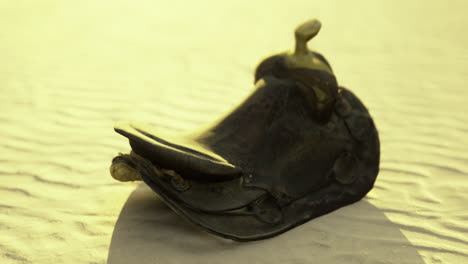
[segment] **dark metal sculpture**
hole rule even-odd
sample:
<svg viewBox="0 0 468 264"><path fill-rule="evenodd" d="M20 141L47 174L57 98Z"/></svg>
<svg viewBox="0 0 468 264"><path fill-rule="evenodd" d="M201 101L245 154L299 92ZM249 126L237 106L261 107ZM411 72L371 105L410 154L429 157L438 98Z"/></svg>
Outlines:
<svg viewBox="0 0 468 264"><path fill-rule="evenodd" d="M129 139L133 151L129 154L122 154L112 159L111 176L120 181L142 180L158 194L165 203L180 215L209 232L227 238L239 241L259 240L277 235L314 218L360 200L372 188L379 169L379 156L380 152L378 134L368 111L355 95L344 87L339 87L329 64L321 54L307 50L307 41L317 34L321 26L319 21L311 20L298 27L295 32L296 47L294 52L274 55L261 62L255 73L255 90L239 106L219 121L203 131L198 133L175 135L162 135L149 126L132 122L116 123L115 130Z"/></svg>

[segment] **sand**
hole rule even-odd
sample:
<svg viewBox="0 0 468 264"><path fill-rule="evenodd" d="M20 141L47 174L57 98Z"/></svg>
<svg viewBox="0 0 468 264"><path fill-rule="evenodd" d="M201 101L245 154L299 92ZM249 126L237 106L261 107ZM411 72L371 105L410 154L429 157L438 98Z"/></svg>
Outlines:
<svg viewBox="0 0 468 264"><path fill-rule="evenodd" d="M0 263L275 263L468 263L468 89L468 22L466 1L337 1L202 1L55 1L51 0L33 1L0 1L0 177ZM361 201L309 222L276 238L247 244L228 241L200 231L173 213L144 184L115 182L107 171L113 156L129 150L128 142L112 130L113 123L118 120L139 120L173 132L189 130L212 120L233 106L253 89L253 69L261 57L293 47L292 29L299 23L311 17L318 17L323 23L322 31L310 46L326 55L331 63L340 84L351 89L366 103L379 129L382 145L381 170L374 189Z"/></svg>

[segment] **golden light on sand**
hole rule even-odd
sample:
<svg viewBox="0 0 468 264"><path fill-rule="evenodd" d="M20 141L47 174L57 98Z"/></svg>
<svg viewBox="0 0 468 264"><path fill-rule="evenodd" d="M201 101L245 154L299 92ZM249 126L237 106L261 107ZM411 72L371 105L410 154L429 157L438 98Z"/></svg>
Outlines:
<svg viewBox="0 0 468 264"><path fill-rule="evenodd" d="M0 263L226 263L238 263L249 258L254 263L466 263L468 259L468 160L467 113L468 39L466 34L468 2L462 1L288 1L105 1L21 1L0 1L0 121L0 176ZM378 127L382 143L381 171L374 189L360 202L314 220L277 238L257 243L239 244L214 238L180 219L143 185L117 182L109 174L110 161L117 153L129 151L128 141L111 130L116 120L136 120L152 123L169 133L193 129L216 118L239 102L253 87L253 69L262 57L295 47L292 30L299 23L311 17L319 17L324 27L311 46L324 54L331 63L339 83L351 89L366 103Z"/></svg>

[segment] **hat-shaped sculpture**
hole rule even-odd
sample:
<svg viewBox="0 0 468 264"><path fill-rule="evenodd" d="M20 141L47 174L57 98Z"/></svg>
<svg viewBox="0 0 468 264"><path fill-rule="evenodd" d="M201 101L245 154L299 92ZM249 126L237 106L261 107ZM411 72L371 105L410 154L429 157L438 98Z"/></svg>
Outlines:
<svg viewBox="0 0 468 264"><path fill-rule="evenodd" d="M294 51L271 56L260 63L255 72L255 88L246 99L219 121L200 132L176 135L162 135L150 126L133 122L118 122L114 129L129 139L133 151L129 154L122 154L112 159L111 176L120 181L142 180L158 194L164 202L178 214L211 233L238 241L248 241L268 238L284 232L309 220L360 200L372 188L379 170L380 147L377 131L367 110L355 95L345 88L339 87L329 63L318 53L307 50L307 42L319 32L321 25L317 20L311 20L296 28L296 47Z"/></svg>

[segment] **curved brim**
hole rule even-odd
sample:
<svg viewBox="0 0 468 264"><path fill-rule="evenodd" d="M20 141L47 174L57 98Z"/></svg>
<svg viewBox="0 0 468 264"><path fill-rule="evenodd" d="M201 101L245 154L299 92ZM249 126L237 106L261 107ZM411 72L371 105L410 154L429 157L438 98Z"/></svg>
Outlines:
<svg viewBox="0 0 468 264"><path fill-rule="evenodd" d="M137 122L119 121L114 126L114 130L118 133L128 138L132 147L133 151L142 156L148 157L151 161L156 162L162 166L170 168L173 167L179 167L180 172L187 176L195 175L206 180L224 180L237 177L241 173L241 169L229 163L212 151L203 147L191 138L165 135L151 128L151 126ZM184 167L179 165L184 163Z"/></svg>

